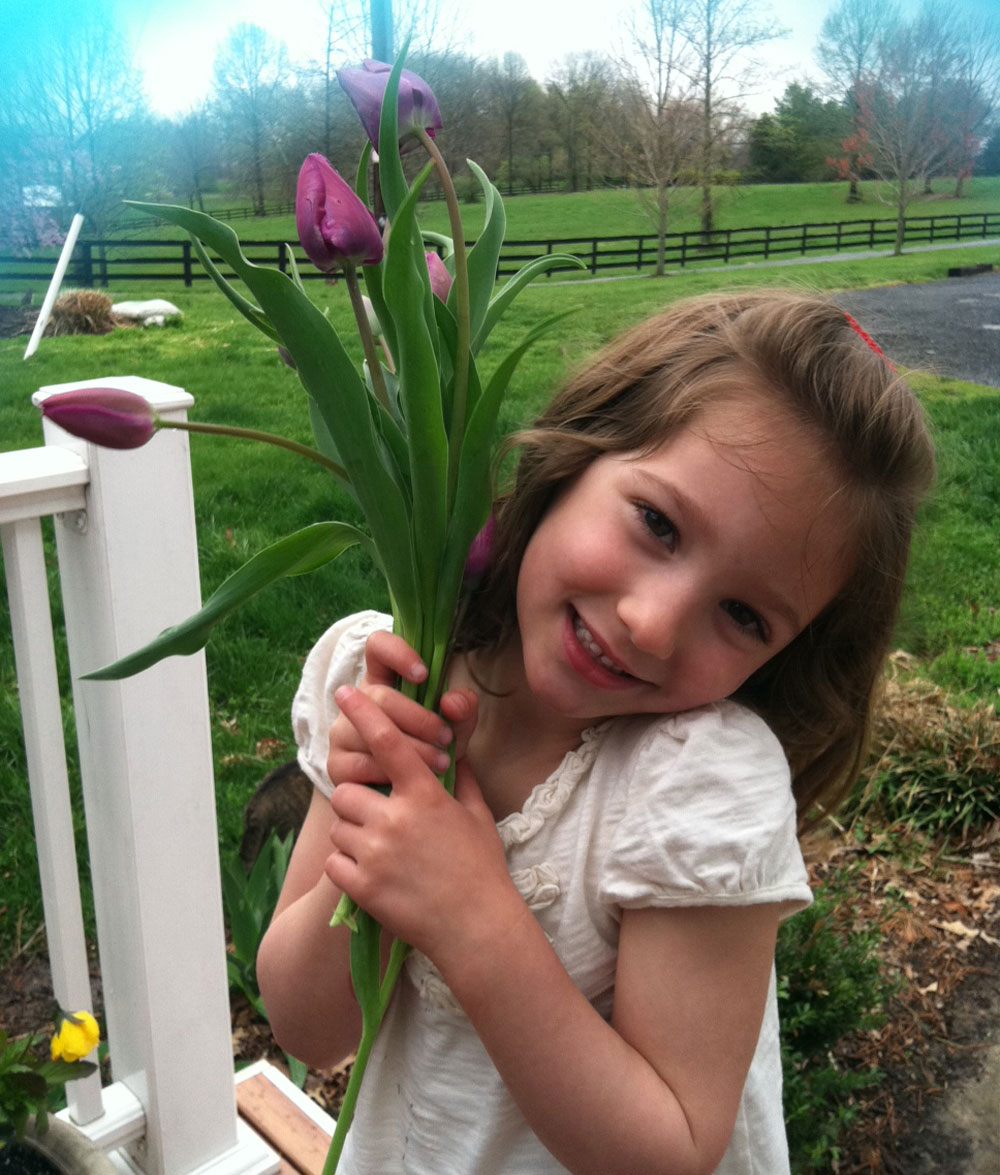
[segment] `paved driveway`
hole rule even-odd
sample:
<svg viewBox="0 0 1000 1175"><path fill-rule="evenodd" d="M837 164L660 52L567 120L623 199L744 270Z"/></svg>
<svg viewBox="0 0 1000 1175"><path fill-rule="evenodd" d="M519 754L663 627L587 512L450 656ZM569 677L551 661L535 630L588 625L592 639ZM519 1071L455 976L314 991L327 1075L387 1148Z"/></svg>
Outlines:
<svg viewBox="0 0 1000 1175"><path fill-rule="evenodd" d="M907 367L933 371L1000 388L1000 272L935 282L851 291L838 295L835 300L858 320L891 357Z"/></svg>

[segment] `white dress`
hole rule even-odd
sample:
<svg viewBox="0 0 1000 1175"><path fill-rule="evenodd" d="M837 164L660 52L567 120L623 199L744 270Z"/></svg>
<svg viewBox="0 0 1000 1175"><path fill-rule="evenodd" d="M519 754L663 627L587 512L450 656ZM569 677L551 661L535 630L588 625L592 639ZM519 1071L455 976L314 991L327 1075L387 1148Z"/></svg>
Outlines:
<svg viewBox="0 0 1000 1175"><path fill-rule="evenodd" d="M573 981L605 1019L612 1011L618 934L623 908L742 904L787 902L789 913L810 904L811 895L795 829L795 809L786 761L778 741L762 720L740 705L725 701L682 714L611 719L586 731L581 744L528 798L523 808L497 824L513 881L545 931ZM411 955L376 1041L341 1164L341 1175L552 1175L565 1171L537 1139L509 1095L470 1023L429 959ZM307 658L292 714L301 767L324 793L332 791L326 768L329 728L338 711L331 696L340 683L358 681L364 672L363 645L373 629L391 627L391 617L367 611L340 621L324 634ZM766 1011L729 1146L716 1175L781 1175L789 1170L783 1116L775 975L773 967Z"/></svg>

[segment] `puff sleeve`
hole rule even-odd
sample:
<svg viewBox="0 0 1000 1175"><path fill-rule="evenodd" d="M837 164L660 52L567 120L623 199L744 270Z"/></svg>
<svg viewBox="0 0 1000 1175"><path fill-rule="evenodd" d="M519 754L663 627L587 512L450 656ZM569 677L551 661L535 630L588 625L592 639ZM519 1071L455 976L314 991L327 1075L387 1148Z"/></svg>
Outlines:
<svg viewBox="0 0 1000 1175"><path fill-rule="evenodd" d="M340 712L333 700L334 691L342 684L358 684L365 672L365 645L370 634L378 629L391 630L393 618L380 612L369 610L351 615L335 623L318 640L307 657L291 711L293 732L298 749L297 762L316 788L329 797L333 787L326 770L330 727Z"/></svg>
<svg viewBox="0 0 1000 1175"><path fill-rule="evenodd" d="M599 894L601 902L612 911L649 906L740 905L768 902L790 903L786 916L810 903L811 893L796 831L796 812L787 763L781 745L762 719L743 707L728 701L652 723L635 745L623 778L626 791L620 816L600 871Z"/></svg>

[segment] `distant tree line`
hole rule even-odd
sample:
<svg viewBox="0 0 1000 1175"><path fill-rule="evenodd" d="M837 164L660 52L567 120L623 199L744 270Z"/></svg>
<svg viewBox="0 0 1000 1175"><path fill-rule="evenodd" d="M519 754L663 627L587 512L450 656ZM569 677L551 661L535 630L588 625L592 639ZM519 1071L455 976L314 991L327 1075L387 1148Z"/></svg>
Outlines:
<svg viewBox="0 0 1000 1175"><path fill-rule="evenodd" d="M474 57L445 29L435 6L409 0L412 10L397 6L397 25L413 34L409 65L431 84L446 118L439 145L471 200L477 188L463 161L475 158L502 190L581 189L610 185L634 187L646 201L654 231L664 234L677 201L695 192L705 235L713 230L712 187L721 181L788 182L843 178L856 194L858 179L880 178L899 210L935 176L954 175L958 191L975 167L996 173L1000 151L996 121L1000 84L1000 25L996 17L974 17L938 2L907 18L883 0L844 0L828 15L817 48L818 75L789 84L773 112L753 118L743 103L753 84L754 50L784 32L756 11L753 0L638 0L627 21L628 59L597 52L569 54L540 82L514 52L493 60ZM336 68L364 58L367 32L358 0L328 0L325 42L310 67L291 66L285 46L252 23L233 27L215 59L211 96L179 118L156 117L145 104L140 75L99 3L81 13L73 27L41 22L30 52L10 56L0 97L0 248L23 251L54 239L55 222L80 209L93 237L107 236L121 218L122 198L176 200L203 207L206 194L223 192L263 213L269 201L291 198L300 161L319 150L350 175L360 150L357 121L336 80Z"/></svg>

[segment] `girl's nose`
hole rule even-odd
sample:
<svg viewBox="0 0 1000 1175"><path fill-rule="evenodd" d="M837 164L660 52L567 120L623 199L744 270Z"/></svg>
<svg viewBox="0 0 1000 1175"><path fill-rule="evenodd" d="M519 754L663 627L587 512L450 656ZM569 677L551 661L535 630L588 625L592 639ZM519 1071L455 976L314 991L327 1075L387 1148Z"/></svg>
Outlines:
<svg viewBox="0 0 1000 1175"><path fill-rule="evenodd" d="M632 644L640 651L663 660L675 655L682 641L690 634L695 620L693 598L679 585L666 586L661 582L635 586L620 598L617 610L619 618L627 629Z"/></svg>

